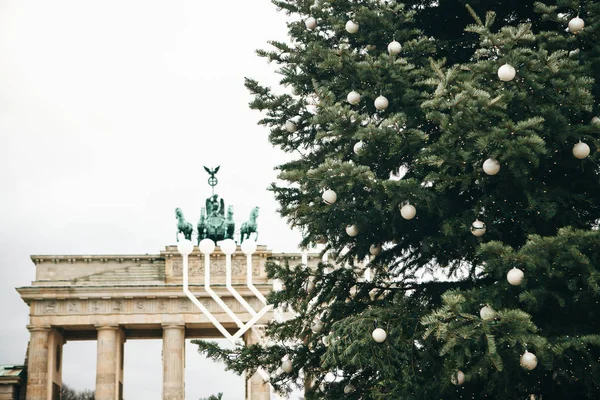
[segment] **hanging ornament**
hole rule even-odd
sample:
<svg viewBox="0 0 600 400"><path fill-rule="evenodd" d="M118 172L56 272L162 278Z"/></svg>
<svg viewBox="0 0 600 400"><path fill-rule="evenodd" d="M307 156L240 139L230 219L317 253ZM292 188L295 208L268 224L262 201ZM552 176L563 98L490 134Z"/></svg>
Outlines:
<svg viewBox="0 0 600 400"><path fill-rule="evenodd" d="M508 64L503 64L498 70L498 76L501 80L506 82L510 81L515 78L516 72L516 71L514 67Z"/></svg>
<svg viewBox="0 0 600 400"><path fill-rule="evenodd" d="M359 231L358 227L355 225L350 225L346 227L346 232L349 236L353 237L357 235L358 235Z"/></svg>
<svg viewBox="0 0 600 400"><path fill-rule="evenodd" d="M594 125L598 127L600 127L600 118L598 116L594 116L591 120L592 125Z"/></svg>
<svg viewBox="0 0 600 400"><path fill-rule="evenodd" d="M496 315L496 311L492 308L491 307L486 305L487 306L482 307L480 311L480 315L481 319L485 321L494 319Z"/></svg>
<svg viewBox="0 0 600 400"><path fill-rule="evenodd" d="M522 283L524 276L524 272L521 270L517 268L513 268L507 272L507 280L511 285L516 286L520 285Z"/></svg>
<svg viewBox="0 0 600 400"><path fill-rule="evenodd" d="M393 41L389 43L387 48L390 55L396 55L400 53L402 49L402 47L400 43L394 40L395 41Z"/></svg>
<svg viewBox="0 0 600 400"><path fill-rule="evenodd" d="M349 384L344 387L344 394L350 394L356 391L356 387L351 384Z"/></svg>
<svg viewBox="0 0 600 400"><path fill-rule="evenodd" d="M308 30L314 30L317 26L317 22L315 18L314 17L310 17L305 20L305 25Z"/></svg>
<svg viewBox="0 0 600 400"><path fill-rule="evenodd" d="M381 111L386 110L389 104L389 103L388 99L382 95L381 95L375 99L374 104L377 109Z"/></svg>
<svg viewBox="0 0 600 400"><path fill-rule="evenodd" d="M580 33L579 32L583 29L585 25L584 20L577 16L569 21L568 26L570 32L574 34Z"/></svg>
<svg viewBox="0 0 600 400"><path fill-rule="evenodd" d="M531 353L526 350L524 354L520 357L520 364L524 369L528 370L532 370L536 368L538 362L536 357L535 354Z"/></svg>
<svg viewBox="0 0 600 400"><path fill-rule="evenodd" d="M292 121L286 121L285 126L286 131L287 131L290 133L296 132L297 128L296 124Z"/></svg>
<svg viewBox="0 0 600 400"><path fill-rule="evenodd" d="M347 96L347 100L351 105L355 105L359 103L361 98L360 94L357 92L353 90L354 91L349 92Z"/></svg>
<svg viewBox="0 0 600 400"><path fill-rule="evenodd" d="M590 148L587 144L580 141L579 143L575 144L572 151L574 156L579 159L585 159L590 153Z"/></svg>
<svg viewBox="0 0 600 400"><path fill-rule="evenodd" d="M297 87L293 86L291 88L291 94L295 96L298 96L300 93L299 89Z"/></svg>
<svg viewBox="0 0 600 400"><path fill-rule="evenodd" d="M337 200L337 196L336 192L330 189L328 189L323 192L322 197L323 200L325 204L330 205L334 204Z"/></svg>
<svg viewBox="0 0 600 400"><path fill-rule="evenodd" d="M407 220L409 220L413 219L416 215L416 208L412 205L407 203L400 208L400 212L402 217Z"/></svg>
<svg viewBox="0 0 600 400"><path fill-rule="evenodd" d="M378 343L382 343L386 340L387 336L386 331L381 328L377 328L372 332L372 336L374 340Z"/></svg>
<svg viewBox="0 0 600 400"><path fill-rule="evenodd" d="M471 228L471 233L475 236L479 237L484 235L486 232L486 228L485 223L477 219L472 223Z"/></svg>
<svg viewBox="0 0 600 400"><path fill-rule="evenodd" d="M453 375L451 379L451 383L457 386L462 386L465 380L465 376L464 373L460 370L456 370L458 371Z"/></svg>
<svg viewBox="0 0 600 400"><path fill-rule="evenodd" d="M312 323L311 325L311 329L313 333L319 333L323 329L324 325L322 321L318 318L315 318Z"/></svg>
<svg viewBox="0 0 600 400"><path fill-rule="evenodd" d="M325 336L322 337L322 342L325 347L329 347L330 341L329 335Z"/></svg>
<svg viewBox="0 0 600 400"><path fill-rule="evenodd" d="M495 175L499 172L500 168L500 163L496 160L492 158L488 158L483 164L483 169L486 174L491 176Z"/></svg>
<svg viewBox="0 0 600 400"><path fill-rule="evenodd" d="M348 33L352 34L357 33L359 29L359 25L354 22L351 20L350 20L346 22L345 28Z"/></svg>
<svg viewBox="0 0 600 400"><path fill-rule="evenodd" d="M378 256L380 253L381 255L382 250L381 246L377 244L372 244L370 247L369 251L371 255L376 256Z"/></svg>
<svg viewBox="0 0 600 400"><path fill-rule="evenodd" d="M364 142L362 141L358 141L353 147L353 149L354 153L358 155L363 149L364 146Z"/></svg>
<svg viewBox="0 0 600 400"><path fill-rule="evenodd" d="M282 364L281 368L282 368L283 371L287 373L291 373L293 370L293 365L291 361L289 360L285 360Z"/></svg>

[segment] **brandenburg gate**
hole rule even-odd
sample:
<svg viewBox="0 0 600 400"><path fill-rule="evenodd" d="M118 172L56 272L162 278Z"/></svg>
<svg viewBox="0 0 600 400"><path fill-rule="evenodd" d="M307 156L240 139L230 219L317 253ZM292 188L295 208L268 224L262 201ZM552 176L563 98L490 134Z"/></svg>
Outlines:
<svg viewBox="0 0 600 400"><path fill-rule="evenodd" d="M319 255L274 254L264 246L256 246L258 206L251 211L249 220L240 225L238 247L233 239L236 232L232 205L225 210L225 202L213 191L218 182L216 175L220 167L212 169L205 167L210 176L208 182L212 189L212 194L201 209L196 231L185 219L181 209L175 209L178 246L168 246L158 255L31 255L37 271L32 285L16 289L30 308L30 338L27 367L26 400L60 400L63 345L71 340L97 340L96 400L121 400L123 396L123 376L124 344L127 339L151 339L162 338L163 400L184 400L185 338L226 338L233 343L262 343L261 326L275 317L275 313L267 303L265 298L274 285L268 281L265 271L266 259L292 259L312 267L320 261ZM246 400L270 400L270 389L266 372L258 370L246 383ZM192 244L192 234L197 235L198 248Z"/></svg>
<svg viewBox="0 0 600 400"><path fill-rule="evenodd" d="M62 349L65 342L79 340L97 340L96 400L122 400L124 378L123 374L124 342L128 339L151 339L162 338L163 378L162 400L181 400L185 399L184 382L184 347L186 338L217 338L223 336L206 315L200 312L182 290L184 270L183 259L176 246L167 246L159 255L31 255L36 269L35 281L31 285L17 289L23 300L30 306L30 340L28 360L27 400L56 400L61 387ZM222 301L243 323L253 317L227 287L226 255L217 247L211 255L210 274L210 287L205 286L205 261L197 246L189 256L189 290L232 336L238 329L234 319L217 301ZM247 256L237 247L231 257L231 286L254 310L260 310L264 305L248 286ZM266 259L301 259L299 254L273 254L264 246L258 246L250 260L253 287L265 295L272 289L272 283L267 280L264 269ZM270 388L260 375L256 374L247 381L246 399L265 400L270 398ZM245 331L242 338L247 345L261 340L259 326L274 318L271 310L257 320L257 324ZM309 264L317 263L317 254L309 256Z"/></svg>

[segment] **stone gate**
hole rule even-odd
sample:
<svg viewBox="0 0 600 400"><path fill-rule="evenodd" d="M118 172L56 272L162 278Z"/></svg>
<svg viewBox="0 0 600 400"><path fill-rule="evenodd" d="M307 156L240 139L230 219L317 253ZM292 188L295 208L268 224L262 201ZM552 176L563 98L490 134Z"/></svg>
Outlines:
<svg viewBox="0 0 600 400"><path fill-rule="evenodd" d="M124 344L127 339L162 338L163 400L183 400L185 396L184 370L185 366L185 338L218 338L223 336L182 292L182 257L175 246L167 246L159 255L38 255L30 256L36 267L35 281L30 285L16 289L30 308L30 337L26 394L26 400L57 400L62 382L62 349L65 342L77 340L97 340L96 400L122 400L124 380L123 372ZM204 263L197 247L189 257L189 289L227 330L236 331L237 327L233 321L204 289ZM225 256L218 248L211 256L211 288L242 321L250 320L251 316L225 287ZM301 262L301 254L274 254L264 246L260 246L252 256L253 283L264 296L271 291L272 283L267 280L264 266L267 259L289 259L292 264ZM232 257L232 285L256 311L263 306L246 285L246 256L238 248ZM265 400L270 399L270 387L256 374L246 382L246 399ZM260 330L255 327L244 334L244 340L248 345L261 340ZM321 260L317 254L310 254L305 262L311 267ZM258 325L267 323L274 315L270 311L258 321Z"/></svg>

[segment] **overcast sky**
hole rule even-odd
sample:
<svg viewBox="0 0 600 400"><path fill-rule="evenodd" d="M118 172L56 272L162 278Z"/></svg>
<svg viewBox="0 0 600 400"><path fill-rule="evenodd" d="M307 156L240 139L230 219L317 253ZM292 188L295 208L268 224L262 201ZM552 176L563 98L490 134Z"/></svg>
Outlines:
<svg viewBox="0 0 600 400"><path fill-rule="evenodd" d="M275 212L277 205L266 188L276 175L272 168L287 157L269 145L265 128L255 125L261 114L247 108L250 97L243 85L245 75L274 86L277 80L272 67L253 53L256 48L265 47L268 39L286 40L285 14L277 12L269 0L190 1L111 0L1 0L0 5L0 263L0 363L23 363L28 337L28 310L13 288L28 285L34 279L34 266L28 257L33 254L103 254L158 253L165 245L174 243L174 207L181 207L189 221L197 221L199 209L210 192L202 165L220 165L218 193L235 206L237 222L245 221L253 205L260 205L259 242L276 251L295 251L300 235L291 231ZM127 341L125 369L125 398L129 400L161 399L160 341ZM226 399L239 400L243 395L243 381L195 355L193 346L188 345L186 393L189 400L224 391ZM93 388L95 380L96 342L67 343L65 346L64 380L76 388Z"/></svg>

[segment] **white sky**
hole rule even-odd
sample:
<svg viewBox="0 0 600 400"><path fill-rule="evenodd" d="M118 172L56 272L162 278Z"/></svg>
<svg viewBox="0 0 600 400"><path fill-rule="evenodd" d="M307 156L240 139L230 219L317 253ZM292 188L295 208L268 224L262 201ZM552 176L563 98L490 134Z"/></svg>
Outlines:
<svg viewBox="0 0 600 400"><path fill-rule="evenodd" d="M0 363L22 363L28 339L28 310L13 288L28 285L35 275L30 254L83 254L156 253L175 240L174 207L182 207L188 220L197 222L199 210L209 192L203 165L221 165L219 191L228 204L234 204L237 221L245 221L252 206L260 205L259 242L277 251L295 250L300 234L291 232L275 212L277 205L266 188L276 175L272 168L286 157L267 143L268 130L255 124L261 115L246 107L250 97L242 83L246 75L273 86L277 80L272 67L254 55L254 49L264 47L269 39L286 40L285 17L267 0L194 1L106 0L1 0L0 5L0 272ZM160 400L160 341L128 342L126 352L125 399L130 400ZM242 392L232 393L232 385L244 390L240 379L201 359L188 345L188 400L224 391L226 399L239 399ZM77 388L93 388L95 376L95 342L66 344L64 380Z"/></svg>

